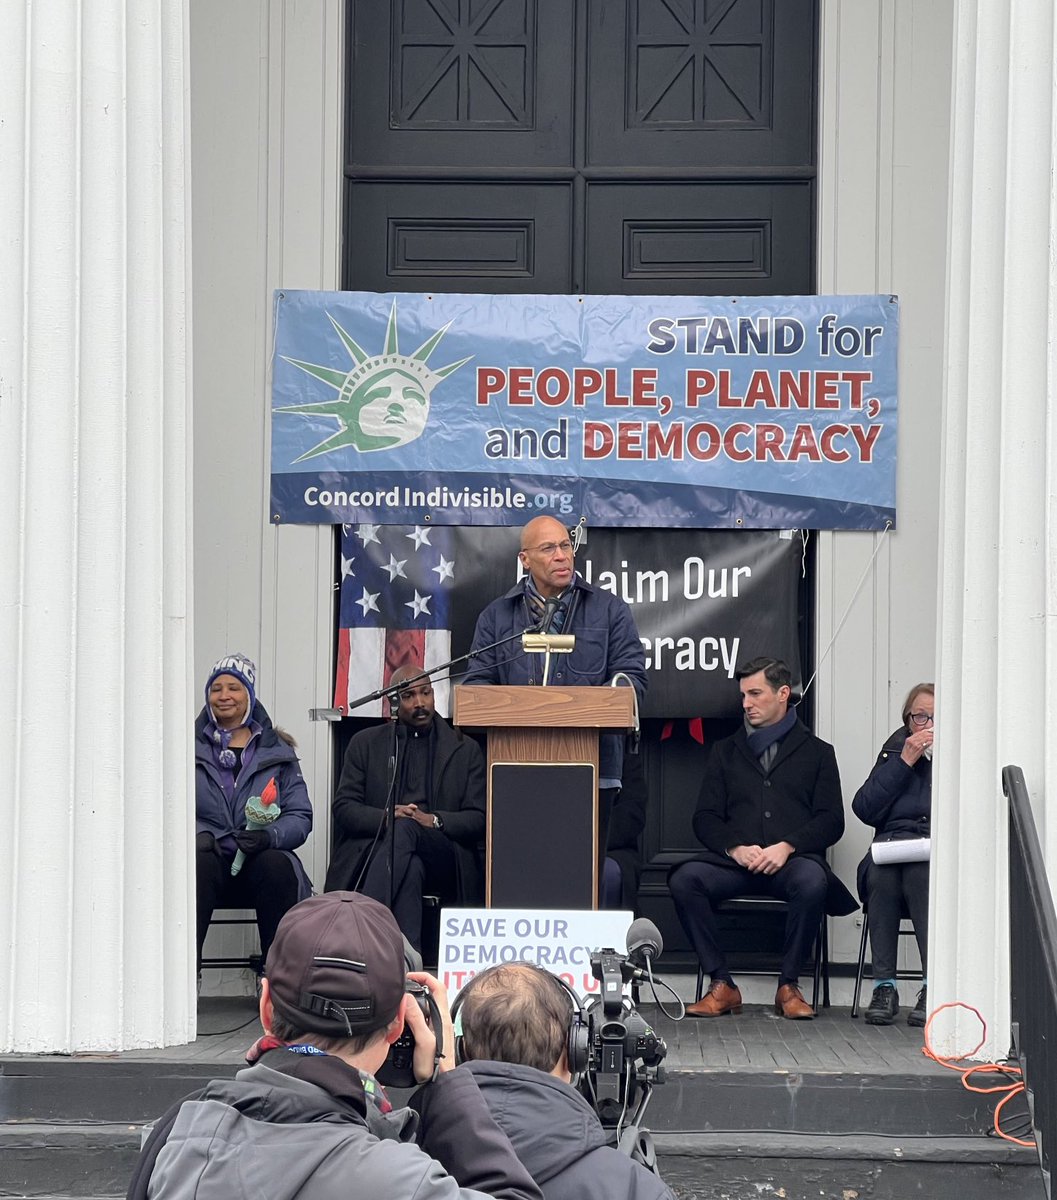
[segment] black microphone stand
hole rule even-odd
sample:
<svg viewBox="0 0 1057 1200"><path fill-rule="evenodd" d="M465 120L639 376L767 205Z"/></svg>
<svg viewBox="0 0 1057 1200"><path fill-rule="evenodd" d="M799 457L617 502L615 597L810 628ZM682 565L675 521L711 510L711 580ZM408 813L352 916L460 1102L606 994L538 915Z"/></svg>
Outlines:
<svg viewBox="0 0 1057 1200"><path fill-rule="evenodd" d="M395 811L397 800L397 783L400 766L398 727L399 723L398 707L399 701L399 688L389 696L389 707L390 751L387 766L387 799L383 820L387 822L388 852L387 907L393 912L395 864Z"/></svg>

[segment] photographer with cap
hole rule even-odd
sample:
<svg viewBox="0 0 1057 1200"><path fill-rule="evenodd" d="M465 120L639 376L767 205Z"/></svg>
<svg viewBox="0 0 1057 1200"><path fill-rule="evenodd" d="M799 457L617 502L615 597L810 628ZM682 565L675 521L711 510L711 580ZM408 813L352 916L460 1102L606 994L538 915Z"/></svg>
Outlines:
<svg viewBox="0 0 1057 1200"><path fill-rule="evenodd" d="M611 1145L596 1112L573 1085L574 1073L587 1046L577 1047L579 1007L568 987L556 976L532 963L511 963L492 967L473 977L455 1001L458 1058L477 1081L486 1103L547 1200L673 1200L671 1191L656 1174Z"/></svg>
<svg viewBox="0 0 1057 1200"><path fill-rule="evenodd" d="M259 1005L264 1035L251 1052L252 1064L230 1080L215 1080L160 1119L144 1147L128 1194L129 1200L209 1200L242 1196L328 1200L360 1196L437 1200L490 1196L513 1200L539 1200L540 1193L486 1107L471 1072L455 1068L451 1021L444 986L423 971L405 975L403 939L392 915L383 905L355 892L332 892L303 901L283 917L269 952ZM407 1022L414 1036L414 1075L423 1083L407 1109L393 1110L375 1076ZM428 988L440 1018L441 1048L414 998L405 990L407 977Z"/></svg>

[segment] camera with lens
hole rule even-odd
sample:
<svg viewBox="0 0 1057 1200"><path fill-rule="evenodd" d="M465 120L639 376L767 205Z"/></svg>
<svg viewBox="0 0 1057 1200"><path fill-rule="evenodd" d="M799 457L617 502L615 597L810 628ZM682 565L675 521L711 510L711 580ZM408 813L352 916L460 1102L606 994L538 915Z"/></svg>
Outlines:
<svg viewBox="0 0 1057 1200"><path fill-rule="evenodd" d="M386 1059L376 1076L382 1086L397 1088L414 1088L418 1082L414 1076L413 1061L415 1046L414 1034L406 1022L404 1028L399 1037L391 1045ZM439 1010L428 989L415 981L407 979L404 991L413 996L428 1025L438 1031L441 1026Z"/></svg>

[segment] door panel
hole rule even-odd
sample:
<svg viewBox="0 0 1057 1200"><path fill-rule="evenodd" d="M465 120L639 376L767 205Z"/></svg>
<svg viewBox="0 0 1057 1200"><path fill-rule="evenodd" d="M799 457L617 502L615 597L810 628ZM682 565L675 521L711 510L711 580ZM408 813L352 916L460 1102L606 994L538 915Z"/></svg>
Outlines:
<svg viewBox="0 0 1057 1200"><path fill-rule="evenodd" d="M793 294L810 282L813 214L810 182L786 183L694 183L690 184L592 183L587 187L587 292L623 294Z"/></svg>
<svg viewBox="0 0 1057 1200"><path fill-rule="evenodd" d="M347 237L356 255L347 262L348 287L373 291L568 292L571 286L570 255L573 189L570 183L505 183L371 181L350 184Z"/></svg>
<svg viewBox="0 0 1057 1200"><path fill-rule="evenodd" d="M349 164L445 169L475 167L485 162L493 168L567 165L572 157L575 3L560 0L362 0L353 4L350 34L352 65L348 90Z"/></svg>
<svg viewBox="0 0 1057 1200"><path fill-rule="evenodd" d="M815 70L814 7L812 0L597 0L591 5L588 41L588 160L591 165L667 166L675 162L692 169L744 167L800 167L813 163L815 132L812 114Z"/></svg>

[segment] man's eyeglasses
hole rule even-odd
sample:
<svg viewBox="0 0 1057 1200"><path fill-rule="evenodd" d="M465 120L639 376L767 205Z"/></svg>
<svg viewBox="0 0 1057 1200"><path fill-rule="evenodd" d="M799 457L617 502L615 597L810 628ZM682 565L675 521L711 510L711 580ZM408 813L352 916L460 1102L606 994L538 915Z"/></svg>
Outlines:
<svg viewBox="0 0 1057 1200"><path fill-rule="evenodd" d="M533 552L538 553L547 558L550 558L560 551L564 554L572 553L573 547L572 541L565 540L559 543L545 543L535 547L525 548L525 552Z"/></svg>
<svg viewBox="0 0 1057 1200"><path fill-rule="evenodd" d="M935 719L933 714L921 712L914 712L909 715L910 722L918 727L923 727L930 723L935 723Z"/></svg>

